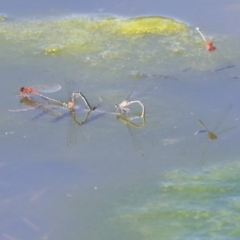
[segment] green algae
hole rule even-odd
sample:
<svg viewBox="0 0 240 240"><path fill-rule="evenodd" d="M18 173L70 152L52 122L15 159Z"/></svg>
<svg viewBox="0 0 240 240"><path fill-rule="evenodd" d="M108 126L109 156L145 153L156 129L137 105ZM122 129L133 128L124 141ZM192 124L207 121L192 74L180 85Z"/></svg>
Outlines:
<svg viewBox="0 0 240 240"><path fill-rule="evenodd" d="M228 239L233 236L240 237L240 217L239 178L240 163L234 163L229 165L214 167L204 172L195 173L197 172L177 171L169 172L156 178L152 181L147 183L141 183L141 187L135 185L135 190L131 199L130 203L125 203L126 207L119 209L119 217L113 220L114 226L118 225L118 229L127 229L126 231L138 233L140 235L137 239L198 239L202 238L215 239Z"/></svg>
<svg viewBox="0 0 240 240"><path fill-rule="evenodd" d="M135 69L135 63L142 68L146 66L156 66L160 74L172 65L176 66L180 69L186 66L203 70L216 68L216 66L223 57L219 55L220 51L212 53L207 52L198 33L184 23L173 19L159 16L150 16L130 18L111 16L81 15L70 15L70 16L36 19L14 19L2 21L0 25L0 45L2 50L2 57L7 56L11 56L20 61L25 57L32 56L37 57L41 56L62 58L66 57L75 58L74 62L82 63L88 67L94 67L105 68L110 65L112 70L116 73L115 69L120 70L127 67L130 71Z"/></svg>
<svg viewBox="0 0 240 240"><path fill-rule="evenodd" d="M132 19L121 21L119 25L117 26L116 33L127 35L144 34L161 34L166 35L179 33L184 31L187 30L187 25L176 21L172 19L161 17L141 17L139 18Z"/></svg>
<svg viewBox="0 0 240 240"><path fill-rule="evenodd" d="M47 46L44 48L44 52L47 54L56 54L61 52L61 47L59 46L53 45L49 45L51 46Z"/></svg>
<svg viewBox="0 0 240 240"><path fill-rule="evenodd" d="M123 18L110 18L101 20L88 25L87 28L92 30L95 29L101 30L105 32L113 34L130 35L158 34L162 35L175 34L187 30L186 24L177 21L169 18L152 16L153 17L142 17L125 19Z"/></svg>
<svg viewBox="0 0 240 240"><path fill-rule="evenodd" d="M119 44L118 40L122 37L142 37L145 35L164 35L177 34L187 30L186 24L177 21L169 18L159 17L154 16L133 18L107 17L101 17L74 16L70 17L35 20L17 20L9 22L5 21L3 25L0 26L0 37L10 43L20 45L30 50L35 50L39 49L43 46L48 46L44 52L48 54L56 53L60 52L60 48L55 46L63 46L65 52L76 53L84 51L87 52L97 51L110 45Z"/></svg>

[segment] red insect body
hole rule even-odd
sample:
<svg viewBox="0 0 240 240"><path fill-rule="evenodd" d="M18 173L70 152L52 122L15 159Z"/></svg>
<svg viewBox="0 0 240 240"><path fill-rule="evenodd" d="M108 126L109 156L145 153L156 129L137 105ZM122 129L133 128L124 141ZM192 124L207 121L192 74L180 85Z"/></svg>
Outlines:
<svg viewBox="0 0 240 240"><path fill-rule="evenodd" d="M37 90L36 92L32 87L22 87L18 90L24 95L26 95L31 93L32 94L38 94Z"/></svg>
<svg viewBox="0 0 240 240"><path fill-rule="evenodd" d="M206 41L205 44L205 46L208 51L212 51L216 50L216 48L211 41Z"/></svg>
<svg viewBox="0 0 240 240"><path fill-rule="evenodd" d="M208 51L212 51L216 50L216 48L211 41L207 40L199 28L197 27L196 29L201 36L205 43L205 47Z"/></svg>

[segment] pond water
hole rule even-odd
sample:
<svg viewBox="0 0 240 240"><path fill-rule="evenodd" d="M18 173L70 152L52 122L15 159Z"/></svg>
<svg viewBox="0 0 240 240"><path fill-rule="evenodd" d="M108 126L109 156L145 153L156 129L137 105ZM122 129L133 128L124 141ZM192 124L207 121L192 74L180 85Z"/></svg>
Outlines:
<svg viewBox="0 0 240 240"><path fill-rule="evenodd" d="M0 23L1 73L1 127L0 149L1 153L0 235L2 239L200 239L239 239L239 170L240 108L238 103L239 97L240 73L238 64L240 55L237 25L240 6L237 1L221 1L217 3L202 1L193 5L191 1L186 0L175 3L168 1L123 1L119 2L111 1L88 2L74 1L49 2L20 1L11 0L3 3ZM91 113L85 124L79 126L76 121L82 121L88 112L82 100L77 98L78 108L75 116L62 107L57 116L38 108L26 111L8 111L33 107L31 101L23 101L17 96L19 87L28 86L61 84L62 90L47 95L63 102L69 100L65 82L73 80L80 83L80 89L92 105L97 104L100 96L102 102L99 108ZM135 93L130 100L140 100L146 108L145 123L139 118L142 109L136 105L129 106L133 124L106 112L115 112L115 104L127 98L133 92ZM198 25L208 39L212 40L217 49L211 53L206 50L202 39L195 29ZM209 140L206 132L195 133L204 129L199 120L203 122L207 129L217 135L217 140ZM33 100L42 101L41 97L31 96Z"/></svg>

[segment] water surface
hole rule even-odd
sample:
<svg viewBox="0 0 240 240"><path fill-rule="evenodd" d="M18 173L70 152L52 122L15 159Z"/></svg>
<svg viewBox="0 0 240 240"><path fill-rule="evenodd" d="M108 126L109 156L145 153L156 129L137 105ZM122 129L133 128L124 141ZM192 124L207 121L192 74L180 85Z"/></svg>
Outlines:
<svg viewBox="0 0 240 240"><path fill-rule="evenodd" d="M48 7L39 3L41 13L32 10L36 3L25 8L24 2L19 10L11 8L5 3L5 16L0 23L1 65L2 88L1 115L1 206L0 233L3 239L133 239L188 239L199 238L230 239L238 236L238 190L237 178L239 150L239 127L220 134L215 142L208 140L205 133L200 133L196 139L194 133L202 128L198 122L200 118L211 131L218 133L230 127L238 126L240 113L238 101L239 75L239 55L238 40L229 23L234 17L233 2L220 1L218 6L209 5L209 12L204 12L201 23L193 17L194 11L183 10L184 3L175 11L163 1L163 10L156 10L159 6L154 2L131 4L131 8L124 2L115 6L109 3L87 4L79 11L64 2L57 7L50 1ZM81 89L91 104L96 104L100 96L103 100L100 110L115 111L114 105L124 99L135 89L140 90L134 97L146 105L146 125L142 128L129 127L113 115L92 112L86 124L79 127L65 109L61 109L59 113L67 116L59 119L48 114L42 114L40 109L12 113L7 110L30 107L18 101L18 87L57 83L63 86L61 91L48 95L66 102L68 98L64 79L80 81ZM195 22L205 26L204 33L213 41L217 48L215 52L207 52L201 38L195 30ZM224 25L206 20L212 15L222 17L231 13L232 19L225 18ZM76 113L77 119L83 119L88 111L82 110ZM189 9L203 9L205 5L193 6L186 0ZM141 110L134 106L131 111L138 116ZM50 12L51 7L59 11ZM78 104L85 107L78 98Z"/></svg>

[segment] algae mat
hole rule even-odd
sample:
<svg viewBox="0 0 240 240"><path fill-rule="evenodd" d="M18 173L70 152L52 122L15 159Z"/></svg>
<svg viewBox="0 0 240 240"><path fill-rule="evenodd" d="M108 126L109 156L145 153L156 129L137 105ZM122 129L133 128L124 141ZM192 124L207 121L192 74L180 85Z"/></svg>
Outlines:
<svg viewBox="0 0 240 240"><path fill-rule="evenodd" d="M219 65L220 60L224 61L230 54L232 59L234 51L229 54L230 45L224 42L222 36L214 36L218 38L217 47L226 49L225 53L217 51L211 54L205 50L203 40L194 28L183 22L173 19L160 16L145 16L133 18L126 18L117 16L79 15L65 16L35 19L12 19L7 17L1 16L0 27L0 45L2 49L2 57L5 59L7 55L11 55L11 60L28 56L54 56L58 57L74 58L81 62L94 66L98 65L105 66L116 64L120 62L121 65L128 61L128 65L134 70L151 66L155 69L160 70L163 72L170 66L181 69L187 66L204 69L215 68ZM210 32L206 38L215 40ZM235 43L231 44L231 49Z"/></svg>
<svg viewBox="0 0 240 240"><path fill-rule="evenodd" d="M122 207L118 209L119 218L110 220L109 223L113 223L115 230L123 232L127 235L135 233L133 239L216 239L238 239L240 235L239 227L239 212L240 208L239 195L239 172L240 164L237 162L227 165L214 167L196 172L185 171L179 170L166 173L141 183L136 186L132 186L133 191L129 197L125 199Z"/></svg>
<svg viewBox="0 0 240 240"><path fill-rule="evenodd" d="M131 38L136 38L143 37L147 34L158 35L165 35L182 33L187 30L187 26L184 23L178 22L172 19L161 17L144 17L134 18L100 17L72 16L69 17L34 20L12 20L2 18L0 29L1 38L9 43L26 45L28 48L33 49L44 48L45 53L54 53L59 52L62 50L69 53L73 52L77 53L83 51L83 50L88 51L96 50L110 43L114 44L114 40L125 37L129 42Z"/></svg>

